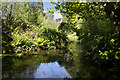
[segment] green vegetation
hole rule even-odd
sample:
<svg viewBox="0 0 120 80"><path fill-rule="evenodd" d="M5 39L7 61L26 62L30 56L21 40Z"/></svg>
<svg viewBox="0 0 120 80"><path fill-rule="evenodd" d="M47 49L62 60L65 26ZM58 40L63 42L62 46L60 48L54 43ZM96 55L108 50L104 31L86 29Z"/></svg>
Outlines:
<svg viewBox="0 0 120 80"><path fill-rule="evenodd" d="M66 49L67 45L70 41L70 40L74 41L78 41L78 42L83 45L81 47L83 51L85 56L91 59L93 59L93 61L97 62L98 65L101 65L102 63L112 65L119 65L120 61L120 9L120 2L102 2L104 3L96 2L88 2L84 3L80 2L60 2L54 3L52 4L56 4L56 9L60 11L60 12L64 17L64 21L63 19L62 23L58 23L46 17L46 13L43 13L43 8L39 2L35 3L31 3L25 2L27 3L5 3L2 7L4 15L3 14L2 23L2 47L3 53L8 54L18 53L25 52L42 50L49 49ZM52 9L51 12L49 9L49 12L53 13ZM77 35L74 38L73 35Z"/></svg>
<svg viewBox="0 0 120 80"><path fill-rule="evenodd" d="M33 51L37 51L43 49L60 49L65 48L65 46L67 43L67 39L66 35L57 30L57 28L59 25L60 24L54 21L55 20L50 20L46 15L48 14L44 13L43 12L43 4L42 6L39 2L35 3L31 3L25 2L27 3L4 3L2 7L4 7L1 9L5 10L2 12L6 15L3 15L4 18L2 18L2 45L3 53L8 54L26 52Z"/></svg>
<svg viewBox="0 0 120 80"><path fill-rule="evenodd" d="M56 9L60 10L60 12L64 15L62 16L66 16L66 22L67 26L69 26L73 32L75 32L79 39L81 44L82 44L82 49L85 55L91 59L92 59L99 64L106 63L104 64L115 65L119 65L120 55L120 18L119 19L120 13L120 3L118 2L106 2L102 3L98 2L88 2L84 3L80 2L68 2L56 3L52 2L55 4L56 4ZM66 31L70 29L63 27L65 28L60 28L64 31ZM63 23L60 24L64 24L64 21Z"/></svg>

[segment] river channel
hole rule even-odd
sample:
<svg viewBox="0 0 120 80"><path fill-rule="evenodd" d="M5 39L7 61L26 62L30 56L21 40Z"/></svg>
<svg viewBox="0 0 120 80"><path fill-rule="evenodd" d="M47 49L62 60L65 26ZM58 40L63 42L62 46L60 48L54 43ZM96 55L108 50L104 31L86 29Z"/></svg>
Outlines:
<svg viewBox="0 0 120 80"><path fill-rule="evenodd" d="M82 80L84 79L89 80L96 80L100 79L111 80L119 79L120 73L118 68L107 69L105 68L98 67L89 60L83 56L82 51L80 45L76 43L71 43L73 44L69 44L68 49L62 50L42 50L38 52L34 52L38 54L36 55L29 55L18 57L7 57L7 56L2 59L2 78L79 78Z"/></svg>

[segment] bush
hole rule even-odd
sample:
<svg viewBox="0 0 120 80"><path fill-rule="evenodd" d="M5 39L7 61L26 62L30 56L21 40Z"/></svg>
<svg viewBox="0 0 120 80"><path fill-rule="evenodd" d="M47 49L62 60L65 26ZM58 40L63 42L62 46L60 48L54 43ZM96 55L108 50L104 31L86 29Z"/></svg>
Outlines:
<svg viewBox="0 0 120 80"><path fill-rule="evenodd" d="M113 65L117 63L117 60L120 60L120 37L118 31L116 31L116 26L114 26L110 25L110 21L108 19L100 20L95 20L97 19L92 20L88 19L88 21L84 21L82 27L80 29L82 33L83 34L79 34L79 38L82 40L81 44L82 42L83 49L87 56L91 58L97 62L98 64L101 63L109 64Z"/></svg>
<svg viewBox="0 0 120 80"><path fill-rule="evenodd" d="M58 32L54 29L45 29L45 30L42 35L46 38L45 39L49 40L49 48L58 48L56 49L60 48L58 49L65 48L66 44L67 46L67 41L68 39L65 34Z"/></svg>

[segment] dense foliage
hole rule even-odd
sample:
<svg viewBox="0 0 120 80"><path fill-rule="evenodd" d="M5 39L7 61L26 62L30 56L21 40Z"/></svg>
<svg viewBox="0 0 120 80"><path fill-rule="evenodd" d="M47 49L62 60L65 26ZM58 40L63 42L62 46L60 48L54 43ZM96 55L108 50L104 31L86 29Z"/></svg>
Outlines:
<svg viewBox="0 0 120 80"><path fill-rule="evenodd" d="M57 26L59 26L59 23L55 22L56 21L50 20L46 15L48 14L44 13L43 12L43 3L41 2L32 3L28 2L24 3L10 3L6 2L8 3L3 3L2 8L3 12L2 21L2 45L3 53L17 53L27 51L34 51L42 49L50 49L55 48L53 49L60 48L60 49L62 48L66 45L67 39L68 38L57 30ZM47 24L50 22L51 22L51 24ZM50 28L52 29L49 29Z"/></svg>
<svg viewBox="0 0 120 80"><path fill-rule="evenodd" d="M23 3L3 2L1 11L2 11L2 49L3 55L2 53L3 63L3 78L9 77L10 78L16 78L21 76L22 78L27 76L30 74L30 77L32 77L31 75L35 75L36 72L39 72L38 77L40 74L44 74L43 78L47 75L44 71L40 72L40 69L42 69L49 72L47 72L51 77L50 73L54 72L51 67L58 72L60 71L63 75L64 71L59 69L56 67L60 67L66 71L70 74L72 78L88 79L99 79L97 78L109 80L119 79L120 71L119 66L120 68L120 2L51 2L56 5L55 9L61 12L63 18L61 22L56 22L62 19L60 17L56 21L52 19L53 17L54 10L48 10L49 14L45 13L43 10L43 2L25 2ZM52 62L59 66L54 66L54 64L50 65L48 64ZM42 64L47 66L40 68L41 65ZM59 77L62 75L55 74ZM50 69L46 69L46 67L50 67ZM12 57L5 57L10 56ZM101 0L104 1L106 0Z"/></svg>
<svg viewBox="0 0 120 80"><path fill-rule="evenodd" d="M75 33L83 46L82 47L86 56L88 56L97 62L101 63L102 62L110 62L110 64L118 64L120 57L120 27L120 18L119 20L120 12L120 3L118 2L103 2L105 3L97 2L85 2L87 3L79 2L56 2L58 3L52 2L56 5L56 9L58 9L62 15L63 15L64 19L62 23L58 23L51 19L47 18L46 13L43 13L43 5L41 1L41 3L37 2L38 3L4 3L2 6L3 14L4 12L2 19L2 37L3 53L11 53L16 52L16 53L24 51L34 51L42 49L58 49L65 48L67 44L68 40L68 35L71 34ZM51 11L49 10L52 15L53 11L51 9Z"/></svg>
<svg viewBox="0 0 120 80"><path fill-rule="evenodd" d="M79 2L60 2L56 3L52 2L55 4L56 4L56 9L60 10L60 12L64 15L62 16L66 16L66 21L69 26L72 25L71 28L75 33L76 31L77 36L78 36L80 41L83 46L82 47L84 51L85 55L94 60L99 64L102 62L107 63L105 64L117 65L119 64L120 56L120 20L119 18L120 14L120 3L118 2L103 2L105 3L97 2L85 2L87 3ZM67 28L66 30L68 30Z"/></svg>

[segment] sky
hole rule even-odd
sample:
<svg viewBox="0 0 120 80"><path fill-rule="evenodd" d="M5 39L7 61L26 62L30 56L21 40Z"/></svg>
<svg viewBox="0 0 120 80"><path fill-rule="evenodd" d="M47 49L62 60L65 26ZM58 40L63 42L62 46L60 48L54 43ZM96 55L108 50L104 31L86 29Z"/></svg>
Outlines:
<svg viewBox="0 0 120 80"><path fill-rule="evenodd" d="M55 4L53 4L49 1L51 0L47 0L45 1L43 0L43 5L44 11L47 11L47 7L49 9L51 9L55 7ZM58 14L58 11L55 10L54 15L54 20L58 18L62 18L62 16L59 12Z"/></svg>

